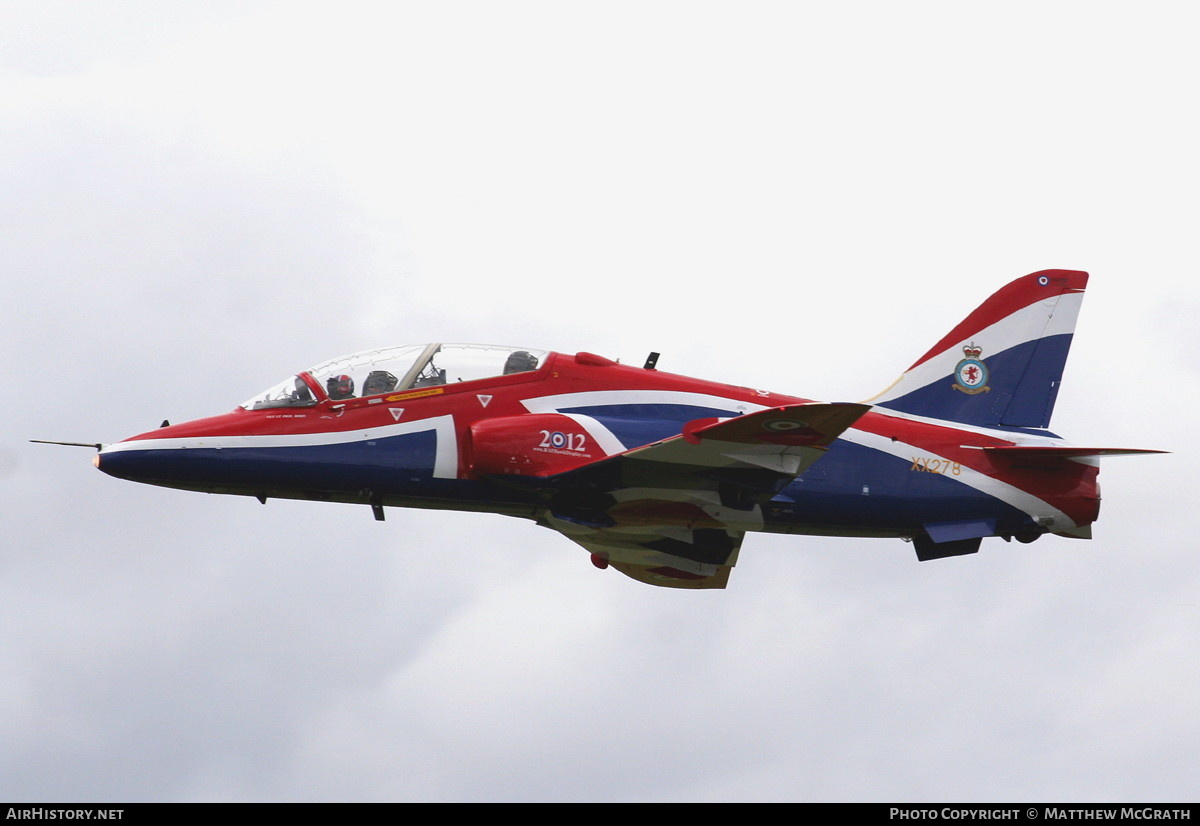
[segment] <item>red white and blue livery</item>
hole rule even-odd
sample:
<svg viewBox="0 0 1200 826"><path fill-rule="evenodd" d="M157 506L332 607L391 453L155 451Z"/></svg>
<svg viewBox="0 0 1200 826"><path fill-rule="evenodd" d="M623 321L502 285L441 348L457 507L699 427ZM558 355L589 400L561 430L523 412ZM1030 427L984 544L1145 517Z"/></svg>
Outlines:
<svg viewBox="0 0 1200 826"><path fill-rule="evenodd" d="M164 427L101 448L95 460L100 470L120 478L198 492L366 504L381 521L387 506L483 511L531 519L566 536L590 552L593 563L651 584L687 588L724 588L747 531L909 539L920 561L977 552L985 536L1029 542L1047 534L1088 539L1099 512L1098 457L1150 451L1073 447L1048 429L1088 275L1079 271L1045 270L1018 279L997 292L926 352L887 391L864 403L828 403L659 372L652 358L639 368L587 353L570 355L526 348L441 343L390 347L334 359L296 374L223 415Z"/></svg>

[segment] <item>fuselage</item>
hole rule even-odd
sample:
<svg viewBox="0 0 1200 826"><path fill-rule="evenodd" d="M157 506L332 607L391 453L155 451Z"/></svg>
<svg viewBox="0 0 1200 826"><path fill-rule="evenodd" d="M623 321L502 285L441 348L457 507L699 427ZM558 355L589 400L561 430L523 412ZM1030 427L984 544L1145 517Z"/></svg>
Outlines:
<svg viewBox="0 0 1200 826"><path fill-rule="evenodd" d="M96 466L114 476L162 486L213 493L368 504L376 507L416 507L493 512L542 520L548 506L544 490L535 482L628 450L679 436L691 422L727 419L773 407L806 403L804 398L621 365L596 355L543 353L534 368L455 381L453 374L419 373L419 365L384 392L360 395L338 392L314 370L299 374L290 393L266 397L283 401L248 403L226 414L163 427L103 448ZM747 528L774 532L861 536L916 536L931 525L986 522L989 535L1022 536L1048 532L1079 536L1098 515L1097 464L1085 460L1048 464L997 457L988 447L1064 444L1045 430L972 427L873 407L833 443L820 460L761 505L761 523Z"/></svg>

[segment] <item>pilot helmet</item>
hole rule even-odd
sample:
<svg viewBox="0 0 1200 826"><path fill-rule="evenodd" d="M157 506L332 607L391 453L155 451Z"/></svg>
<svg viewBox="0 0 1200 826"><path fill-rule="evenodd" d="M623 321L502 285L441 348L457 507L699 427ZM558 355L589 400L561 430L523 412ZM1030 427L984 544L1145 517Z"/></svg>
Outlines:
<svg viewBox="0 0 1200 826"><path fill-rule="evenodd" d="M538 365L538 359L529 352L523 350L519 350L511 353L506 360L503 371L505 375L515 373L531 371L536 369Z"/></svg>
<svg viewBox="0 0 1200 826"><path fill-rule="evenodd" d="M366 396L389 392L395 389L398 382L397 377L391 373L385 370L374 370L369 373L363 385L363 395Z"/></svg>
<svg viewBox="0 0 1200 826"><path fill-rule="evenodd" d="M352 377L348 375L343 374L331 377L326 381L326 388L330 399L336 400L349 398L353 396L354 390L354 382Z"/></svg>

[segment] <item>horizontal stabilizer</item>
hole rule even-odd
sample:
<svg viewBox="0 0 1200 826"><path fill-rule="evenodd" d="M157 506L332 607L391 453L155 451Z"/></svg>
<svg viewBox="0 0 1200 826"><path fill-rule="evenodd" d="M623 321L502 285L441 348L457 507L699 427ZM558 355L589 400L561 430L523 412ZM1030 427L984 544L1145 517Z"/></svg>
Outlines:
<svg viewBox="0 0 1200 826"><path fill-rule="evenodd" d="M977 448L985 452L985 454L1008 462L1022 464L1028 466L1048 466L1067 460L1086 462L1106 457L1131 455L1162 454L1168 451L1143 449L1078 447L1072 446L1048 446L1003 445Z"/></svg>
<svg viewBox="0 0 1200 826"><path fill-rule="evenodd" d="M1012 445L1010 446L988 446L981 449L1001 455L1014 456L1026 456L1030 457L1039 456L1063 458L1104 457L1124 455L1155 454L1163 454L1169 451L1150 449L1111 448L1076 447L1072 446L1032 446Z"/></svg>

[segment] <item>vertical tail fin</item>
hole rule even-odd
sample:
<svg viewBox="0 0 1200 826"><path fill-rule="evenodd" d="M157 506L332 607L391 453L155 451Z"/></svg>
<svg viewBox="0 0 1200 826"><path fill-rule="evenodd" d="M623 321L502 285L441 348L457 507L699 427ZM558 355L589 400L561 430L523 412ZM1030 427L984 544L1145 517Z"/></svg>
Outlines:
<svg viewBox="0 0 1200 826"><path fill-rule="evenodd" d="M1085 271L1045 270L1019 278L996 292L912 365L891 387L869 402L892 410L974 425L1046 428L1051 418L1088 276Z"/></svg>

